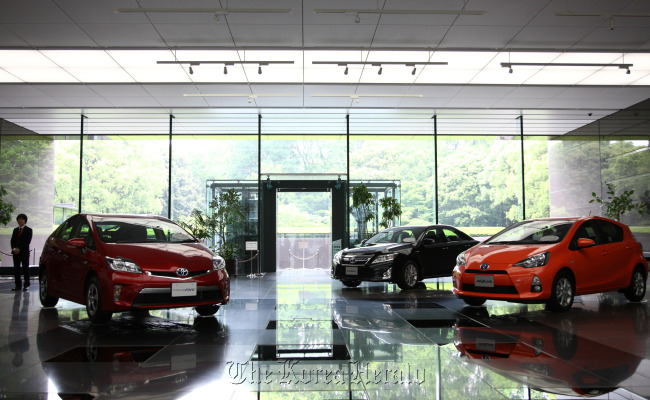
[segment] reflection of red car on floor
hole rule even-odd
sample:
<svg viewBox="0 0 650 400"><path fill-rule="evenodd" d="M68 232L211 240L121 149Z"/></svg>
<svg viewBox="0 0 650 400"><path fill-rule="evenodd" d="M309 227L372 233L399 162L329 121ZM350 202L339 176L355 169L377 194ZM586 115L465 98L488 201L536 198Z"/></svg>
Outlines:
<svg viewBox="0 0 650 400"><path fill-rule="evenodd" d="M571 396L595 396L615 390L618 384L634 374L645 353L645 334L640 334L628 341L626 351L615 348L581 336L582 324L587 330L594 322L589 320L596 318L599 324L604 324L598 313L576 319L572 312L571 316L562 314L563 321L554 321L564 328L559 329L520 317L504 316L482 319L478 322L471 320L460 320L455 327L455 345L459 352L473 363L491 369L508 378L544 392L555 393ZM638 314L620 313L624 316L607 320L606 324L638 325L639 321L628 320ZM648 323L645 317L642 323Z"/></svg>
<svg viewBox="0 0 650 400"><path fill-rule="evenodd" d="M482 243L460 254L457 258L457 264L453 272L453 292L470 305L481 305L488 299L530 303L546 303L551 311L566 311L571 308L575 295L615 291L622 291L628 300L635 302L641 301L645 297L648 264L643 255L641 245L635 241L628 227L616 221L599 217L528 220L514 224Z"/></svg>
<svg viewBox="0 0 650 400"><path fill-rule="evenodd" d="M111 318L113 312L127 311L133 308L146 309L161 309L179 307L194 307L199 315L212 315L230 298L230 282L223 259L212 252L184 229L166 218L154 216L103 215L78 214L65 221L50 236L45 243L39 266L40 300L45 307L52 307L62 298L85 305L91 322L104 322Z"/></svg>

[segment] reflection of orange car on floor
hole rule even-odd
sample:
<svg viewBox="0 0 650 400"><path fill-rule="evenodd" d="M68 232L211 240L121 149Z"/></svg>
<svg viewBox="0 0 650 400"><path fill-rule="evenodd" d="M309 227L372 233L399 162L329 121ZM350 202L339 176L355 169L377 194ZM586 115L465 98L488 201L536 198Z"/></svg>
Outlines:
<svg viewBox="0 0 650 400"><path fill-rule="evenodd" d="M488 299L530 303L545 303L552 311L566 311L571 308L575 295L615 291L622 291L628 300L635 302L641 301L645 295L648 266L639 243L635 241L628 227L616 221L599 217L527 220L514 224L482 243L460 254L457 258L457 264L453 272L453 292L470 305L481 305Z"/></svg>
<svg viewBox="0 0 650 400"><path fill-rule="evenodd" d="M559 329L520 317L507 316L482 319L478 322L471 320L460 320L454 328L454 339L457 350L472 363L488 368L508 378L540 391L562 394L570 396L595 396L615 390L619 383L633 375L644 357L646 344L644 335L638 335L628 342L626 351L621 350L593 340L585 338L581 335L583 322L587 330L592 323L590 319L597 318L602 325L602 320L597 313L576 320L567 313L561 316L567 320L559 322L561 326L570 326L569 330ZM638 324L638 321L630 321L626 313L623 318L616 318L606 323L630 325Z"/></svg>

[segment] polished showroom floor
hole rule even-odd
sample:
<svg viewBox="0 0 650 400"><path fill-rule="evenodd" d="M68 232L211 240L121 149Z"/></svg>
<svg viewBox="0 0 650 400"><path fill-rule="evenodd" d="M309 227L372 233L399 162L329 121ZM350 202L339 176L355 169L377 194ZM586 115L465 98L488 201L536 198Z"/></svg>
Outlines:
<svg viewBox="0 0 650 400"><path fill-rule="evenodd" d="M324 270L287 270L252 278L243 275L232 280L232 301L211 318L198 317L191 308L116 315L107 325L93 326L89 323L83 306L61 300L55 309L41 309L36 281L28 292L11 292L12 280L0 280L0 399L118 398L167 399L523 399L579 398L620 399L650 398L650 307L647 300L639 304L630 304L618 293L578 297L571 311L562 315L545 312L542 306L489 302L483 307L467 307L450 293L448 280L431 280L418 290L402 292L395 285L363 283L359 289L344 288Z"/></svg>

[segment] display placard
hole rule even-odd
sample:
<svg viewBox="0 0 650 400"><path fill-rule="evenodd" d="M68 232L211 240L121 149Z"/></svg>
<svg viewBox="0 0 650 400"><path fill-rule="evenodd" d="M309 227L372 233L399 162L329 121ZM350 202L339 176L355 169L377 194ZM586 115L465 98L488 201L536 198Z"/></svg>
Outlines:
<svg viewBox="0 0 650 400"><path fill-rule="evenodd" d="M248 251L257 251L258 249L258 242L256 241L246 241L245 244L245 250Z"/></svg>

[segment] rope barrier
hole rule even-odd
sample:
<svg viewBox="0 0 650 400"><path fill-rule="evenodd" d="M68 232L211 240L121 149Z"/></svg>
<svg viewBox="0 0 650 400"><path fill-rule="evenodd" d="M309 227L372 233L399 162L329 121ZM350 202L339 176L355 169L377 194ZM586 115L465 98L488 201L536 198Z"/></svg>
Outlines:
<svg viewBox="0 0 650 400"><path fill-rule="evenodd" d="M313 255L309 257L303 258L299 257L294 254L293 254L291 250L289 250L290 255L297 259L301 261L305 261L311 259L315 257L319 254L319 251L318 251Z"/></svg>
<svg viewBox="0 0 650 400"><path fill-rule="evenodd" d="M13 253L6 253L2 251L0 251L0 255L1 254L9 256L13 256ZM29 250L30 254L31 252L35 252L37 250L35 249L31 249Z"/></svg>
<svg viewBox="0 0 650 400"><path fill-rule="evenodd" d="M254 256L247 260L237 260L238 263L243 263L251 261L258 257L259 253L258 251Z"/></svg>

